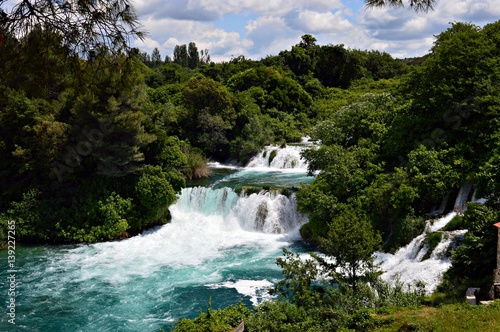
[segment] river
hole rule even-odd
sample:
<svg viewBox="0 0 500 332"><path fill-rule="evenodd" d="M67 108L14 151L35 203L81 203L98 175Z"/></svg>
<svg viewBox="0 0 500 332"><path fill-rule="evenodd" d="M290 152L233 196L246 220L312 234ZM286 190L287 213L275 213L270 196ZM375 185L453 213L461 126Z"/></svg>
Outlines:
<svg viewBox="0 0 500 332"><path fill-rule="evenodd" d="M178 201L170 207L172 218L170 223L125 240L85 245L47 246L25 246L16 248L17 289L16 302L16 326L7 323L7 309L0 320L0 331L93 331L171 331L179 318L196 316L210 304L215 309L242 302L250 306L271 299L267 290L282 277L280 269L275 263L284 248L304 254L309 250L300 239L299 227L307 221L307 217L297 212L294 191L288 189L285 196L272 188L297 188L303 183L309 183L314 179L306 174L307 166L298 154L304 146L289 145L285 148L268 147L252 159L245 168L211 163L213 172L211 178L191 182L179 195ZM425 290L429 293L435 289L443 273L450 267L449 248L465 231L445 232L440 243L429 257L424 259L427 249L424 234L441 230L457 212L451 212L429 222L425 232L394 254L376 253L376 261L385 272L381 277L388 282L398 278L410 286L417 280L425 281ZM0 269L0 289L7 308L8 272ZM455 206L464 208L471 188L465 185L457 197ZM7 250L1 250L2 267L7 265ZM258 187L271 189L259 191Z"/></svg>
<svg viewBox="0 0 500 332"><path fill-rule="evenodd" d="M298 232L301 224L307 221L306 217L297 212L294 194L282 195L271 190L245 194L241 187L262 186L299 187L301 183L311 182L313 178L306 175L306 166L298 153L301 147L288 146L284 149L269 147L251 161L247 167L230 167L212 163L213 175L212 179L192 183L180 193L178 201L170 208L172 219L170 223L125 240L86 245L17 247L16 256L17 279L16 314L16 326L8 325L5 313L0 321L0 331L148 331L171 330L176 320L182 317L195 317L211 303L214 309L241 302L254 305L271 298L267 289L281 278L281 271L275 263L285 247L293 251L305 251ZM0 271L0 289L7 290L7 272ZM268 163L271 149L278 151L272 162ZM0 257L5 263L7 254L3 249Z"/></svg>

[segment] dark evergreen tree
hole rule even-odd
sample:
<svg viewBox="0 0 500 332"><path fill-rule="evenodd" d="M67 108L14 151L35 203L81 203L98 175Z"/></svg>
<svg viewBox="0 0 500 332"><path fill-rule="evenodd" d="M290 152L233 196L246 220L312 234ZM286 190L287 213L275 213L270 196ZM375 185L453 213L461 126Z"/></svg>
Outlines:
<svg viewBox="0 0 500 332"><path fill-rule="evenodd" d="M200 63L200 56L197 48L195 43L194 42L190 42L188 48L188 64L189 68L194 69L198 67Z"/></svg>

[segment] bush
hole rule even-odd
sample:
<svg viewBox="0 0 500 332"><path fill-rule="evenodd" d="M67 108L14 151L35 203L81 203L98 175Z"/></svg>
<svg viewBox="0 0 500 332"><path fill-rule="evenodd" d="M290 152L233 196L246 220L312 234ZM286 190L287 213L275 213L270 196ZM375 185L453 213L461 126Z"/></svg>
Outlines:
<svg viewBox="0 0 500 332"><path fill-rule="evenodd" d="M187 166L182 171L184 175L187 179L192 179L205 177L209 175L210 171L207 165L207 159L205 158L201 149L190 147L189 143L185 143L182 149L184 153L187 157Z"/></svg>
<svg viewBox="0 0 500 332"><path fill-rule="evenodd" d="M413 240L417 236L423 232L425 228L425 219L421 217L416 217L409 215L398 221L395 221L393 225L393 233L391 237L384 246L385 250L392 252L396 250L401 247L405 246Z"/></svg>
<svg viewBox="0 0 500 332"><path fill-rule="evenodd" d="M135 223L130 225L132 228L139 229L160 220L164 219L168 214L168 208L176 199L176 195L174 190L166 178L166 174L162 170L161 166L157 166L145 165L135 185L135 195L138 203L137 207L139 215L135 219Z"/></svg>
<svg viewBox="0 0 500 332"><path fill-rule="evenodd" d="M201 312L199 316L192 320L184 318L178 321L173 332L189 332L194 331L205 332L225 332L230 331L238 326L242 321L246 322L248 317L252 314L252 311L240 302L239 304L230 306L217 310L212 310L210 303L206 313Z"/></svg>
<svg viewBox="0 0 500 332"><path fill-rule="evenodd" d="M451 220L443 229L443 231L450 231L466 229L467 227L464 221L464 218L461 216L457 214Z"/></svg>
<svg viewBox="0 0 500 332"><path fill-rule="evenodd" d="M269 155L268 161L269 163L269 166L277 155L278 151L276 150L272 150Z"/></svg>

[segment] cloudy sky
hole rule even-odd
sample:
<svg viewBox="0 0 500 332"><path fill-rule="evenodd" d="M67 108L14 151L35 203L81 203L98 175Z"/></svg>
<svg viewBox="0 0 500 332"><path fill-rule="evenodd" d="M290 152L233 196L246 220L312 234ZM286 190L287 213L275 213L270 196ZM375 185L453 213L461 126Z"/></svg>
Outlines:
<svg viewBox="0 0 500 332"><path fill-rule="evenodd" d="M149 53L157 46L163 58L167 55L172 56L174 46L195 42L199 49L208 49L213 62L226 61L243 54L246 58L258 60L269 55L274 55L298 43L303 34L312 34L320 45L333 44L343 44L347 47L352 48L385 51L398 58L420 56L427 53L432 45L435 35L447 29L453 21L469 22L482 26L500 19L500 0L439 0L434 10L427 13L417 13L406 8L398 9L365 9L363 0L188 0L133 0L141 22L148 35L145 41L135 41L135 46Z"/></svg>

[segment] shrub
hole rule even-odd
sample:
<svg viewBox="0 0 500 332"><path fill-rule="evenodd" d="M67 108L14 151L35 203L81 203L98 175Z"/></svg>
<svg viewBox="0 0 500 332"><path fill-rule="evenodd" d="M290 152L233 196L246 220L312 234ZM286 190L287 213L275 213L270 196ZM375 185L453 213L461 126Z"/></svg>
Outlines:
<svg viewBox="0 0 500 332"><path fill-rule="evenodd" d="M277 155L278 151L277 153L277 150L272 150L269 155L268 161L269 163L270 166L272 162Z"/></svg>

